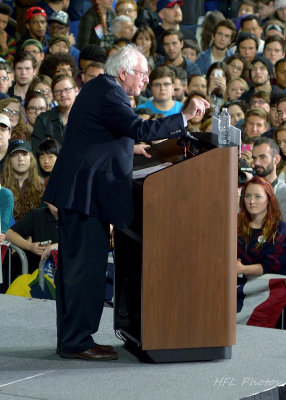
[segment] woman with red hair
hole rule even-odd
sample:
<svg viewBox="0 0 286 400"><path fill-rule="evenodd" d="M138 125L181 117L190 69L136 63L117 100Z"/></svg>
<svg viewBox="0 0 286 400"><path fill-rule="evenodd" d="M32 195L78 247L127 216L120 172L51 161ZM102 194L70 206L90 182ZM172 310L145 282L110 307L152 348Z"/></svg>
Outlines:
<svg viewBox="0 0 286 400"><path fill-rule="evenodd" d="M260 177L255 176L244 185L242 192L242 200L240 206L240 212L238 218L238 249L237 274L252 275L258 276L268 273L281 274L286 275L286 224L282 220L282 216L271 183Z"/></svg>

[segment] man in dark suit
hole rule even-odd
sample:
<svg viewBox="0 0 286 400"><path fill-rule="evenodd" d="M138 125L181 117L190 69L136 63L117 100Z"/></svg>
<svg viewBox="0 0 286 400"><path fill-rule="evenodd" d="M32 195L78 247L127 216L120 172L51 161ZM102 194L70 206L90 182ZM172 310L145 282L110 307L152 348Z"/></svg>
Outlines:
<svg viewBox="0 0 286 400"><path fill-rule="evenodd" d="M59 252L57 282L57 311L58 351L63 358L79 358L89 360L105 360L116 359L118 355L111 346L103 346L95 343L91 335L97 331L103 309L105 288L105 279L109 246L109 223L119 227L129 226L132 220L132 199L131 186L133 163L134 141L150 141L156 139L184 136L186 121L195 115L203 112L208 103L197 99L191 100L184 113L153 121L143 121L131 108L128 96L137 96L148 81L148 69L147 60L135 46L129 44L110 57L105 66L106 73L88 82L81 90L70 112L64 143L49 181L45 194L44 199L58 207L59 219Z"/></svg>

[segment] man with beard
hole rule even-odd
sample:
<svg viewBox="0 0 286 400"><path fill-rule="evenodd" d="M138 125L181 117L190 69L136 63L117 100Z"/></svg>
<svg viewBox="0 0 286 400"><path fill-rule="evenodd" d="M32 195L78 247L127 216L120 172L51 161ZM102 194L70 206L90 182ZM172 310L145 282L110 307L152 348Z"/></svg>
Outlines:
<svg viewBox="0 0 286 400"><path fill-rule="evenodd" d="M285 182L277 178L276 168L281 158L280 154L280 150L278 144L273 140L269 138L265 137L260 137L255 140L253 145L252 154L253 161L252 166L258 176L262 177L269 181L272 184L275 195L278 201L283 218L284 221L286 221L286 186Z"/></svg>
<svg viewBox="0 0 286 400"><path fill-rule="evenodd" d="M245 92L241 95L240 99L245 101L249 104L252 96L255 92L262 91L268 92L271 96L281 92L277 87L270 85L273 77L273 66L270 60L262 56L256 56L252 62L250 66L249 74L253 85L249 90Z"/></svg>
<svg viewBox="0 0 286 400"><path fill-rule="evenodd" d="M206 74L209 66L215 62L220 61L225 61L223 60L231 55L231 53L228 49L234 38L236 33L236 29L234 23L230 20L226 19L219 22L216 26L212 35L213 42L213 46L207 50L200 53L198 59L197 57L196 63L199 67L202 74Z"/></svg>

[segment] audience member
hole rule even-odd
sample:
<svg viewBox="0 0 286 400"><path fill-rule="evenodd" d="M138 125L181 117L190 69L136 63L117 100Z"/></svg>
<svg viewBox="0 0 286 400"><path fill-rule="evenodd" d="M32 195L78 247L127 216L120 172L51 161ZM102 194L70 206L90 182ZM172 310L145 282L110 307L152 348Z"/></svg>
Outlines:
<svg viewBox="0 0 286 400"><path fill-rule="evenodd" d="M105 33L102 37L100 41L100 47L105 50L113 44L120 39L126 39L131 40L135 34L136 30L135 26L130 17L126 15L121 15L115 17L110 24L110 31Z"/></svg>
<svg viewBox="0 0 286 400"><path fill-rule="evenodd" d="M24 42L29 39L35 39L42 43L43 47L48 45L48 39L46 35L47 27L47 18L45 10L40 7L31 7L26 10L25 17L25 21L26 31L19 41L17 43L17 52L21 49Z"/></svg>
<svg viewBox="0 0 286 400"><path fill-rule="evenodd" d="M201 72L199 67L194 63L182 55L183 40L184 38L183 34L179 31L174 29L166 29L161 36L161 40L166 56L166 57L161 65L170 65L182 68L186 71L188 76L197 73Z"/></svg>
<svg viewBox="0 0 286 400"><path fill-rule="evenodd" d="M273 15L274 11L274 0L257 0L258 10L259 17L261 18L262 24L263 25L271 19Z"/></svg>
<svg viewBox="0 0 286 400"><path fill-rule="evenodd" d="M106 56L104 51L98 45L94 44L90 44L81 50L79 58L79 62L80 70L83 71L90 63L94 62L98 62L105 63L106 59Z"/></svg>
<svg viewBox="0 0 286 400"><path fill-rule="evenodd" d="M39 167L41 174L45 179L44 186L46 186L48 178L50 175L55 164L57 158L59 154L61 147L60 143L55 140L51 139L47 139L40 143L40 144L37 151L37 159Z"/></svg>
<svg viewBox="0 0 286 400"><path fill-rule="evenodd" d="M198 28L197 31L196 36L199 44L202 51L206 51L207 50L211 47L212 43L212 39L213 31L216 25L221 21L225 19L224 15L219 11L215 10L213 11L208 11L205 16L203 22L202 29L200 34Z"/></svg>
<svg viewBox="0 0 286 400"><path fill-rule="evenodd" d="M207 83L207 93L210 99L211 104L214 110L215 114L217 114L222 103L223 105L226 92L226 86L229 79L229 75L227 65L223 62L216 62L211 64L208 70L206 75Z"/></svg>
<svg viewBox="0 0 286 400"><path fill-rule="evenodd" d="M39 72L40 75L46 75L53 79L57 75L62 74L66 74L71 77L75 78L77 74L77 70L76 63L74 59L70 54L66 53L58 53L54 54L48 53L45 57L40 67Z"/></svg>
<svg viewBox="0 0 286 400"><path fill-rule="evenodd" d="M255 59L258 48L258 42L256 36L250 33L246 32L241 32L238 37L236 41L237 53L244 57L247 63L248 67L254 59Z"/></svg>
<svg viewBox="0 0 286 400"><path fill-rule="evenodd" d="M23 108L20 102L15 98L8 98L0 100L0 113L5 114L9 118L11 127L11 139L15 140L16 139L27 139L27 133L26 129L24 116L23 112Z"/></svg>
<svg viewBox="0 0 286 400"><path fill-rule="evenodd" d="M286 121L286 96L282 96L284 97L279 98L277 104L277 112L279 125Z"/></svg>
<svg viewBox="0 0 286 400"><path fill-rule="evenodd" d="M270 113L269 111L271 126L274 127L278 127L279 125L279 121L278 117L277 108L278 102L281 97L283 97L283 93L280 95L272 95L270 98Z"/></svg>
<svg viewBox="0 0 286 400"><path fill-rule="evenodd" d="M48 104L46 97L42 94L37 92L28 92L28 93L25 100L24 108L27 119L26 123L27 139L31 140L30 139L34 128L35 121L38 115L42 113L47 111L49 107Z"/></svg>
<svg viewBox="0 0 286 400"><path fill-rule="evenodd" d="M90 79L96 78L99 74L103 74L104 72L104 64L99 62L93 62L89 64L81 74L81 76L83 84L87 83Z"/></svg>
<svg viewBox="0 0 286 400"><path fill-rule="evenodd" d="M75 43L76 43L74 35L70 31L70 21L69 16L67 12L60 10L62 11L54 12L48 19L48 28L50 36L54 36L55 35L60 34L68 36L69 40L71 46L70 47L69 53L72 55L75 60L78 67L79 67L79 58L80 50L75 47Z"/></svg>
<svg viewBox="0 0 286 400"><path fill-rule="evenodd" d="M199 132L201 131L202 124L207 120L209 119L212 113L212 111L209 107L205 112L195 116L191 119L188 122L187 129L188 131ZM188 96L183 106L182 111L186 108L190 100L190 99L194 98L203 99L207 100L205 95L198 91L192 91Z"/></svg>
<svg viewBox="0 0 286 400"><path fill-rule="evenodd" d="M264 57L269 59L273 65L274 67L278 60L285 57L286 47L286 40L277 35L273 35L266 39L264 47L263 54Z"/></svg>
<svg viewBox="0 0 286 400"><path fill-rule="evenodd" d="M247 83L243 78L239 77L231 79L230 79L226 87L226 99L229 100L235 100L240 98L243 93L249 89L249 87Z"/></svg>
<svg viewBox="0 0 286 400"><path fill-rule="evenodd" d="M2 3L0 3L0 58L1 58L7 62L12 68L13 66L13 62L16 51L16 42L15 38L8 34L5 30L8 24L9 17L12 13L12 10L10 6L6 4Z"/></svg>
<svg viewBox="0 0 286 400"><path fill-rule="evenodd" d="M182 52L182 56L188 59L194 63L197 59L199 55L200 51L200 47L199 47L198 43L191 39L184 39L183 44Z"/></svg>
<svg viewBox="0 0 286 400"><path fill-rule="evenodd" d="M260 108L264 109L267 113L270 113L270 95L268 92L262 91L257 91L252 94L250 101L250 107L253 108Z"/></svg>
<svg viewBox="0 0 286 400"><path fill-rule="evenodd" d="M28 39L23 43L21 48L21 52L25 52L31 54L36 60L36 70L35 75L37 75L39 70L39 68L44 58L44 53L42 43L35 39Z"/></svg>
<svg viewBox="0 0 286 400"><path fill-rule="evenodd" d="M2 243L4 239L5 241L6 236L6 232L10 227L13 222L13 218L14 200L13 193L8 189L0 185L0 206L1 214L0 218L1 222L0 243L0 246Z"/></svg>
<svg viewBox="0 0 286 400"><path fill-rule="evenodd" d="M242 32L245 32L253 34L256 38L258 43L258 48L257 52L262 54L264 47L264 43L265 43L263 39L261 39L262 31L261 21L259 17L258 16L254 14L244 16L241 20L241 28Z"/></svg>
<svg viewBox="0 0 286 400"><path fill-rule="evenodd" d="M237 14L238 17L242 17L246 15L256 14L257 12L258 11L256 2L253 0L242 0L239 5L238 7Z"/></svg>
<svg viewBox="0 0 286 400"><path fill-rule="evenodd" d="M236 34L236 30L235 26L231 20L226 19L219 22L215 27L212 34L213 44L210 48L205 51L200 53L196 62L199 67L202 74L206 74L207 71L210 65L218 61L223 61L232 54L230 52L228 49L234 38Z"/></svg>
<svg viewBox="0 0 286 400"><path fill-rule="evenodd" d="M225 62L228 67L229 74L231 79L240 77L244 79L248 78L248 72L247 63L244 57L239 54L235 54L225 59Z"/></svg>
<svg viewBox="0 0 286 400"><path fill-rule="evenodd" d="M71 47L69 39L69 37L65 35L59 34L53 36L52 37L49 42L48 52L52 54L63 53L69 53L70 47Z"/></svg>
<svg viewBox="0 0 286 400"><path fill-rule="evenodd" d="M262 56L256 56L252 62L250 66L250 71L249 73L251 81L253 85L250 89L242 94L241 99L249 103L251 97L255 92L260 91L265 91L271 94L275 93L279 90L271 85L271 82L273 78L273 68L272 64L269 59Z"/></svg>
<svg viewBox="0 0 286 400"><path fill-rule="evenodd" d="M286 182L286 122L285 122L275 129L274 135L274 139L277 143L280 149L280 154L281 158L278 164L276 169L278 178L284 180L282 181Z"/></svg>
<svg viewBox="0 0 286 400"><path fill-rule="evenodd" d="M9 78L10 72L9 74L10 68L6 62L1 62L0 60L0 92L4 95L4 94L8 96L7 94L8 90L12 83ZM2 96L0 99L3 98L7 97L5 96Z"/></svg>
<svg viewBox="0 0 286 400"><path fill-rule="evenodd" d="M286 28L286 5L284 1L285 0L274 0L274 12L273 17L283 23L285 28Z"/></svg>
<svg viewBox="0 0 286 400"><path fill-rule="evenodd" d="M149 81L153 97L153 100L151 100L138 106L137 110L141 108L149 108L155 113L161 113L166 116L173 115L181 111L183 104L177 101L172 99L174 88L175 73L171 69L166 66L159 66L151 72L149 77Z"/></svg>
<svg viewBox="0 0 286 400"><path fill-rule="evenodd" d="M286 183L281 180L277 178L276 168L281 158L280 153L280 149L277 143L273 139L262 137L255 140L253 147L252 153L253 163L253 167L257 175L266 179L273 187L274 193L278 201L283 218L284 222L286 219Z"/></svg>
<svg viewBox="0 0 286 400"><path fill-rule="evenodd" d="M284 25L281 21L272 19L264 25L263 30L263 35L265 40L269 37L275 35L277 35L284 39L285 39L286 30Z"/></svg>
<svg viewBox="0 0 286 400"><path fill-rule="evenodd" d="M158 25L159 21L159 17L156 11L157 11L157 0L138 0L137 4L138 6L138 15L135 21L135 25L138 27L149 26L153 31Z"/></svg>
<svg viewBox="0 0 286 400"><path fill-rule="evenodd" d="M207 95L207 82L206 78L202 75L198 74L193 74L188 77L188 80L187 93L189 93L193 91L199 91L203 93L205 95Z"/></svg>
<svg viewBox="0 0 286 400"><path fill-rule="evenodd" d="M55 76L52 82L52 90L58 105L50 110L42 113L36 118L31 140L33 152L36 153L39 145L44 140L49 138L57 140L61 145L63 142L65 134L65 129L68 119L69 113L78 92L75 82L69 75L61 75Z"/></svg>
<svg viewBox="0 0 286 400"><path fill-rule="evenodd" d="M28 88L36 73L37 62L34 56L28 53L17 53L14 59L14 71L15 75L14 76L15 80L11 87L8 90L8 95L19 100L23 105Z"/></svg>
<svg viewBox="0 0 286 400"><path fill-rule="evenodd" d="M221 106L222 109L222 107L227 108L229 113L231 117L231 125L233 126L237 126L237 125L240 121L244 121L245 115L248 105L244 102L240 100L230 100L232 101L228 101Z"/></svg>
<svg viewBox="0 0 286 400"><path fill-rule="evenodd" d="M28 142L24 140L13 140L15 141L10 141L4 168L3 181L4 186L11 190L14 196L14 217L16 221L20 219L32 209L38 207L39 207L43 193L43 184L38 172L37 165L35 158L31 151L31 148Z"/></svg>
<svg viewBox="0 0 286 400"><path fill-rule="evenodd" d="M240 281L245 281L245 276L258 276L269 273L286 274L286 225L282 220L282 216L271 183L257 175L247 182L242 189L242 200L240 206L240 211L238 217L238 247L237 274L243 274L244 276Z"/></svg>
<svg viewBox="0 0 286 400"><path fill-rule="evenodd" d="M275 73L274 71L275 81L276 85L275 86L283 92L286 93L286 58L282 58L276 62L275 67Z"/></svg>
<svg viewBox="0 0 286 400"><path fill-rule="evenodd" d="M43 94L47 100L49 107L49 108L53 108L56 104L53 101L53 96L51 88L52 79L49 76L45 75L37 75L32 81L28 89L26 96L31 92L35 92Z"/></svg>
<svg viewBox="0 0 286 400"><path fill-rule="evenodd" d="M9 118L5 115L0 113L0 181L2 182L5 160L6 158L9 144L9 140L11 137L11 126Z"/></svg>
<svg viewBox="0 0 286 400"><path fill-rule="evenodd" d="M138 11L137 3L133 0L118 0L116 3L115 7L115 11L117 16L123 15L127 15L131 20L133 24L134 24L137 17L137 9Z"/></svg>
<svg viewBox="0 0 286 400"><path fill-rule="evenodd" d="M247 138L262 136L261 135L265 134L269 131L270 125L270 119L269 115L264 109L260 108L252 108L247 111L245 115L244 127L243 132L243 141L244 143Z"/></svg>
<svg viewBox="0 0 286 400"><path fill-rule="evenodd" d="M148 26L142 26L137 29L135 34L133 37L133 42L138 46L142 47L143 53L147 59L150 68L152 71L155 67L155 65L160 64L161 60L163 60L163 56L157 54L157 50L156 52L157 46L156 39L153 30Z"/></svg>
<svg viewBox="0 0 286 400"><path fill-rule="evenodd" d="M6 236L8 241L25 251L28 261L28 272L32 273L38 268L40 260L46 258L52 249L58 249L58 243L57 220L58 219L57 208L47 202L47 207L31 209L29 212L20 219L7 231ZM12 279L14 279L21 273L13 262L12 267ZM44 242L49 242L45 244Z"/></svg>
<svg viewBox="0 0 286 400"><path fill-rule="evenodd" d="M115 15L112 9L113 0L93 0L93 6L85 12L85 14L81 17L78 29L77 46L80 51L86 46L90 44L100 44L100 40L105 33L109 31L111 22Z"/></svg>
<svg viewBox="0 0 286 400"><path fill-rule="evenodd" d="M154 27L154 32L156 37L157 43L157 52L160 54L165 55L163 47L161 43L161 36L165 30L170 29L175 29L181 31L185 39L192 39L196 40L195 37L190 29L184 28L181 24L183 18L182 13L181 6L184 2L181 0L158 0L157 5L157 11L161 21L155 29Z"/></svg>
<svg viewBox="0 0 286 400"><path fill-rule="evenodd" d="M173 100L176 100L183 103L186 99L187 83L187 72L183 69L180 67L176 67L168 66L175 72L174 89Z"/></svg>

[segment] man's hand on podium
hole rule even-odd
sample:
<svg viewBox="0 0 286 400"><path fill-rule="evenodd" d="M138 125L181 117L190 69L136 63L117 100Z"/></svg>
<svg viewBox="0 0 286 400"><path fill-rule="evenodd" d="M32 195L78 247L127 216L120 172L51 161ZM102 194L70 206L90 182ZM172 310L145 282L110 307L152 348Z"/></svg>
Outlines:
<svg viewBox="0 0 286 400"><path fill-rule="evenodd" d="M140 154L147 158L151 158L151 155L145 150L151 147L149 146L151 145L143 144L135 144L134 147L134 154Z"/></svg>

